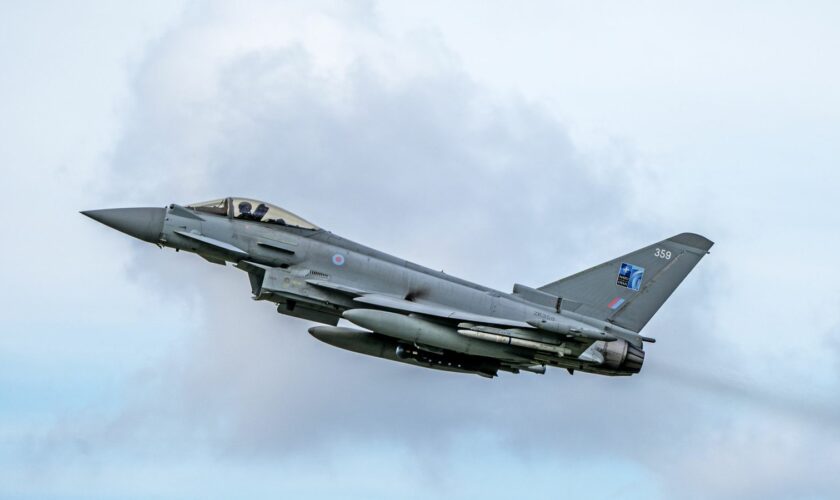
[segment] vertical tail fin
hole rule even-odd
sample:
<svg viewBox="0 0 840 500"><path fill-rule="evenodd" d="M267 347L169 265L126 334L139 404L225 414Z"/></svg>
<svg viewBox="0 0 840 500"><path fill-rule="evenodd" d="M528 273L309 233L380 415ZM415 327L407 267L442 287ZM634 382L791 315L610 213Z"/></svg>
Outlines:
<svg viewBox="0 0 840 500"><path fill-rule="evenodd" d="M620 326L636 332L640 331L712 246L713 242L698 234L683 233L539 288L539 290L583 304L575 312L599 319L608 320Z"/></svg>

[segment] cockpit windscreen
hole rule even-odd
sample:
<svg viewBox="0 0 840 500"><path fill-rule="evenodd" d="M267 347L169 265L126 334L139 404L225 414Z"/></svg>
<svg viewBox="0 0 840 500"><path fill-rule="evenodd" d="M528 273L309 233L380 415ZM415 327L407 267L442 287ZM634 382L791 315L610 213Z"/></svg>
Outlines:
<svg viewBox="0 0 840 500"><path fill-rule="evenodd" d="M218 215L227 215L228 211L227 197L222 199L213 200L209 201L191 204L186 206L200 212L210 213Z"/></svg>
<svg viewBox="0 0 840 500"><path fill-rule="evenodd" d="M302 218L288 211L277 206L256 200L239 198L233 198L233 217L237 219L242 219L274 224L292 226L308 229L319 229L318 227Z"/></svg>
<svg viewBox="0 0 840 500"><path fill-rule="evenodd" d="M296 227L314 230L321 228L292 213L275 205L253 199L239 198L224 198L205 202L190 204L186 206L199 212L228 216L231 211L233 218L258 222Z"/></svg>

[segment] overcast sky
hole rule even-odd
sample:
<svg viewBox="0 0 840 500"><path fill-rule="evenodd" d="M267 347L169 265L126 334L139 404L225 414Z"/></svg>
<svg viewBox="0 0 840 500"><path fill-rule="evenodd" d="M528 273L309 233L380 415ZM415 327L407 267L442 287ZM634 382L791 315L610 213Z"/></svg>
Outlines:
<svg viewBox="0 0 840 500"><path fill-rule="evenodd" d="M530 2L525 6L508 2L159 2L19 2L0 5L0 160L8 206L0 278L0 496L43 498L478 498L835 498L840 485L840 287L837 280L840 150L839 8L833 3L733 2ZM245 274L131 239L77 214L82 209L194 202L227 195L247 195L279 204L340 235L425 265L508 292L514 283L538 286L682 231L699 232L717 244L643 331L655 339L640 375L621 380L553 369L544 376L503 374L493 380L417 369L332 348L305 333L312 323L278 315L268 303L252 302Z"/></svg>

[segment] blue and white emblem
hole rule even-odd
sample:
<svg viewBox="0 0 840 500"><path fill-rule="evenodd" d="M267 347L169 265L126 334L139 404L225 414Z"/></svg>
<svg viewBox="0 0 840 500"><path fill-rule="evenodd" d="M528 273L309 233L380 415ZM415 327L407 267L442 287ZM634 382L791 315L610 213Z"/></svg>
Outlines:
<svg viewBox="0 0 840 500"><path fill-rule="evenodd" d="M346 260L344 256L340 254L334 254L332 257L332 263L337 266L342 266L345 264Z"/></svg>
<svg viewBox="0 0 840 500"><path fill-rule="evenodd" d="M644 273L644 268L627 263L621 263L618 274L617 285L636 291L640 290L641 285Z"/></svg>

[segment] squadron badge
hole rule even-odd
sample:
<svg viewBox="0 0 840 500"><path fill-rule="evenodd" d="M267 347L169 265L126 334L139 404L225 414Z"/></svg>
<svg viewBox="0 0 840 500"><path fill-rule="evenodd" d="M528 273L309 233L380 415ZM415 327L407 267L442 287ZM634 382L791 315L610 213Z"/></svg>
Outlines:
<svg viewBox="0 0 840 500"><path fill-rule="evenodd" d="M617 285L636 291L640 290L641 285L644 273L644 268L625 263L621 263L618 274Z"/></svg>

